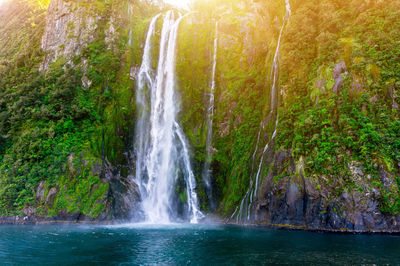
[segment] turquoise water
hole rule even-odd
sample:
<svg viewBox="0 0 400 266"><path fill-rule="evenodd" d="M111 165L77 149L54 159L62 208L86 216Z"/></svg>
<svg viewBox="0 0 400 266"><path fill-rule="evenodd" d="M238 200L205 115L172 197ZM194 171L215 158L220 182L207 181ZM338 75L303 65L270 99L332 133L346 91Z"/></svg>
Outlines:
<svg viewBox="0 0 400 266"><path fill-rule="evenodd" d="M226 265L258 265L275 263L280 264L394 264L400 263L400 237L387 235L342 235L296 231L274 230L270 229L214 225L182 225L160 226L133 225L119 226L69 226L47 225L45 226L0 226L0 264L79 264L98 263L128 265L152 265L156 264L167 265L213 265L217 264Z"/></svg>

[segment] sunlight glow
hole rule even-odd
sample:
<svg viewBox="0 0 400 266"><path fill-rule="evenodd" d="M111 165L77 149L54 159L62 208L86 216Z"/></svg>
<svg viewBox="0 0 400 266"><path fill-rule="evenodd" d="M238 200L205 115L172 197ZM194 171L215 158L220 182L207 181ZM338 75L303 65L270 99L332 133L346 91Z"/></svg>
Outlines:
<svg viewBox="0 0 400 266"><path fill-rule="evenodd" d="M164 2L165 2L172 5L182 8L188 9L189 7L189 2L190 4L191 0L164 0ZM3 0L0 0L1 1Z"/></svg>

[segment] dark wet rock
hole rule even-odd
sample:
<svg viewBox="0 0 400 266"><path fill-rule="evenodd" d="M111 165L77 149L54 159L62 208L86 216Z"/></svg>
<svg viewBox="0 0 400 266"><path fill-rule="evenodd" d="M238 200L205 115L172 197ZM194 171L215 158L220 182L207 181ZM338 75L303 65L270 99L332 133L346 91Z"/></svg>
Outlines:
<svg viewBox="0 0 400 266"><path fill-rule="evenodd" d="M95 159L90 162L85 157L86 153L84 150L77 159L74 165L73 161L76 156L72 153L68 159L68 166L67 170L69 179L79 178L83 169L89 170L92 176L98 176L103 184L108 184L108 189L103 198L99 198L95 203L104 205L103 211L96 217L89 217L80 212L68 213L67 210L62 210L54 217L46 217L47 214L46 209L52 209L59 192L63 190L58 187L48 187L45 181L40 182L36 190L36 197L38 205L34 207L40 207L40 212L36 213L36 208L32 207L28 207L22 211L31 223L42 222L48 219L51 222L61 222L65 221L72 222L91 221L91 222L114 221L128 221L139 220L142 216L140 205L141 200L139 190L132 176L125 176L120 174L123 167L132 167L128 172L133 172L133 166L127 166L121 165L117 167L114 166L106 160ZM100 184L96 184L91 188L90 193L97 190ZM16 224L20 221L14 219ZM1 219L5 218L0 217L0 223L2 223ZM68 189L68 186L62 189ZM5 223L9 223L8 219Z"/></svg>
<svg viewBox="0 0 400 266"><path fill-rule="evenodd" d="M142 217L140 207L140 203L141 199L139 189L137 185L134 181L132 176L125 177L121 176L119 171L115 168L108 164L106 167L105 178L109 185L109 191L107 197L107 202L109 202L108 208L103 215L104 216L106 214L113 219L124 220L138 220Z"/></svg>
<svg viewBox="0 0 400 266"><path fill-rule="evenodd" d="M142 215L140 204L141 199L139 190L137 185L134 181L133 176L122 176L120 169L112 165L106 159L102 164L98 163L94 163L91 170L92 174L99 176L105 182L109 185L109 189L102 202L105 207L103 212L95 219L99 221L106 220L129 221L139 220Z"/></svg>
<svg viewBox="0 0 400 266"><path fill-rule="evenodd" d="M289 151L277 151L271 155L270 169L259 192L258 200L254 204L254 211L253 223L318 230L353 231L361 232L368 231L383 231L400 230L400 215L394 216L380 212L380 190L372 185L371 176L364 173L360 163L353 161L348 166L351 174L350 179L357 185L357 189L344 189L338 194L337 189L345 186L338 180L341 178L319 176L309 177L304 177L302 160L296 163L296 167L284 167L284 165L290 165L293 160ZM380 166L379 176L385 188L395 185L395 176ZM285 170L292 169L287 176L274 181L274 176L278 175ZM332 182L328 185L328 179Z"/></svg>
<svg viewBox="0 0 400 266"><path fill-rule="evenodd" d="M61 212L57 217L53 217L49 219L51 220L58 221L56 220L65 221L72 221L77 222L85 219L85 217L82 213L78 212L69 213L65 211L63 212Z"/></svg>

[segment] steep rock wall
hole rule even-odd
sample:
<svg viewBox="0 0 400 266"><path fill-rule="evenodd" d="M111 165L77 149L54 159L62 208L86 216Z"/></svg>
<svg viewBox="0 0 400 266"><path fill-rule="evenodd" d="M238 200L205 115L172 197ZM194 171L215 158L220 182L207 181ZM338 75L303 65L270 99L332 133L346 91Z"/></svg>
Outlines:
<svg viewBox="0 0 400 266"><path fill-rule="evenodd" d="M261 170L261 181L256 200L252 205L252 213L248 223L262 224L305 229L343 231L399 231L399 183L400 165L399 150L397 145L399 122L398 98L395 91L400 77L397 71L398 62L391 60L399 55L399 46L387 35L380 33L383 29L393 36L399 36L399 24L395 19L400 1L354 1L339 4L327 0L317 4L306 1L291 1L293 12L283 38L280 61L280 92L279 123L277 129L277 139L271 143L265 156ZM381 20L382 24L371 24L369 20ZM357 14L347 18L346 12ZM347 35L343 37L343 28ZM334 15L326 16L327 12Z"/></svg>
<svg viewBox="0 0 400 266"><path fill-rule="evenodd" d="M47 13L45 31L42 38L42 48L46 53L44 61L39 69L43 70L47 69L51 63L56 61L61 55L68 59L75 55L77 55L86 47L88 43L94 40L94 35L100 16L93 11L89 6L96 4L92 1L79 1L53 0L50 3Z"/></svg>
<svg viewBox="0 0 400 266"><path fill-rule="evenodd" d="M280 150L268 153L266 176L259 190L257 201L253 205L254 215L249 223L261 224L282 227L315 230L350 231L364 232L369 231L400 231L400 216L383 213L380 208L382 193L376 186L370 182L372 177L364 173L361 164L353 161L348 166L351 172L350 176L357 184L357 188L347 188L343 182L343 177L337 176L307 176L304 171L305 166L304 157L295 162L290 150ZM380 166L379 179L390 189L394 184L396 176Z"/></svg>
<svg viewBox="0 0 400 266"><path fill-rule="evenodd" d="M129 77L131 62L140 62L140 43L148 18L155 14L154 7L140 0L132 14L127 12L128 2L133 5L135 1L52 1L47 12L47 21L45 10L36 6L34 1L28 2L21 0L14 3L0 13L0 19L11 23L1 23L0 31L5 33L0 40L1 49L0 58L0 95L0 189L0 215L20 215L27 222L63 220L73 221L92 220L126 220L134 218L139 211L136 204L140 201L136 186L131 175L134 171L132 144L133 140L134 110L133 82ZM129 29L136 33L131 47L126 46ZM22 171L9 171L19 166ZM14 42L16 47L9 46ZM50 65L58 60L57 64Z"/></svg>
<svg viewBox="0 0 400 266"><path fill-rule="evenodd" d="M280 87L279 119L276 140L270 141L276 123L270 113L271 64L282 22L284 1L259 1L255 4L248 1L192 14L182 21L178 42L177 72L182 109L179 117L191 144L193 161L203 210L207 210L209 203L202 184L201 173L205 159L206 124L205 119L210 83L215 25L219 20L219 30L213 135L212 185L219 215L229 218L239 205L249 186L251 177L260 170L260 182L249 223L280 225L297 228L343 230L398 230L400 205L399 180L399 67L398 62L399 50L398 1L332 1L292 0L293 13L282 40L279 77ZM61 56L69 60L80 53L86 59L89 90L81 90L79 73L64 72L63 66L56 67L60 74L49 73L49 77L40 76L33 82L32 66L40 51L28 49L20 59L8 58L0 62L6 78L1 79L0 121L1 179L0 201L2 210L47 215L72 215L77 219L93 215L100 219L127 217L128 208L138 202L139 196L130 175L134 172L133 128L135 115L134 70L141 62L142 45L149 19L160 10L146 4L132 9L97 8L100 1L69 1L53 0L49 8L42 48L46 53L41 69L46 69ZM68 157L83 150L93 152L68 171ZM58 147L60 152L53 155L48 147ZM27 19L24 28L36 28ZM11 43L2 36L0 43ZM263 157L263 147L270 142ZM34 32L43 31L41 24ZM129 15L120 17L124 9ZM127 46L130 35L134 41ZM86 167L86 161L94 164Z"/></svg>
<svg viewBox="0 0 400 266"><path fill-rule="evenodd" d="M210 78L212 57L212 39L216 21L219 21L219 41L215 100L212 173L214 194L219 204L218 212L229 221L236 221L233 214L238 207L250 184L249 180L260 170L259 185L247 223L266 224L309 229L361 231L399 230L399 163L397 139L399 118L397 89L399 77L395 70L398 64L391 59L398 57L398 47L389 36L380 33L377 25L368 24L371 19L386 21L378 25L396 37L400 32L389 26L394 20L398 2L390 2L391 7L383 6L385 1L353 1L346 3L325 0L317 4L311 1L292 1L292 15L284 32L280 54L278 119L276 139L270 140L276 123L270 114L269 97L271 65L282 21L283 1L259 1L251 6L231 6L231 11L197 15L182 26L177 69L183 98L182 118L194 150L194 158L199 170L204 162L205 127L204 120ZM345 28L352 37L343 38ZM358 16L346 17L347 12L354 12ZM263 148L270 143L263 157ZM197 177L201 185L200 171ZM390 11L392 15L382 16Z"/></svg>

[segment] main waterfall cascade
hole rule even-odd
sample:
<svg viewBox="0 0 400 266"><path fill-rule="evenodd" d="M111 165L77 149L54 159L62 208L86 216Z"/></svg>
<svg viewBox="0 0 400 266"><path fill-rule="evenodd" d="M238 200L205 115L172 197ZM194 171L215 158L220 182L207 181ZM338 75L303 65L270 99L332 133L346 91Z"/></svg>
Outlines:
<svg viewBox="0 0 400 266"><path fill-rule="evenodd" d="M146 222L153 223L168 223L179 220L175 190L179 177L183 177L186 188L186 203L184 209L184 219L189 219L191 223L196 223L204 216L199 209L197 195L195 191L196 183L189 156L189 146L183 131L177 120L179 98L175 90L176 85L175 68L176 46L179 25L184 16L179 14L176 20L174 11L168 11L163 17L157 70L155 72L152 66L153 59L152 54L152 39L155 35L156 22L161 15L157 15L151 20L146 39L142 63L138 75L137 97L136 102L139 114L136 127L136 178L142 198L142 207Z"/></svg>
<svg viewBox="0 0 400 266"><path fill-rule="evenodd" d="M217 61L218 49L218 22L216 22L215 29L214 47L213 56L212 74L211 81L211 86L209 90L206 94L209 98L208 99L208 103L206 120L207 130L206 138L205 161L202 175L204 183L206 188L206 192L209 199L211 209L214 209L214 205L212 195L212 191L211 176L212 172L210 168L212 159L212 149L213 127L214 105L215 101L215 97L214 92L215 94L216 81L215 81Z"/></svg>
<svg viewBox="0 0 400 266"><path fill-rule="evenodd" d="M163 23L161 32L158 63L157 68L153 69L152 45L156 30L156 24L161 15L157 15L151 20L147 34L142 63L138 75L137 97L136 101L139 113L136 126L136 178L142 198L142 209L147 223L168 223L180 220L180 215L194 223L198 222L204 216L199 209L197 195L195 191L196 183L189 156L189 146L184 133L177 119L179 102L178 95L175 90L176 85L175 64L177 35L180 22L187 14L183 16L179 13L177 19L174 11L168 11L163 17ZM240 204L230 218L236 218L236 223L250 221L253 201L256 199L265 155L271 142L276 136L278 123L277 106L278 98L279 52L282 35L291 13L289 0L285 0L286 9L279 35L269 77L271 85L270 92L270 115L275 118L275 129L267 144L262 151L260 161L256 172L254 171L256 154L259 148L261 133L264 123L260 124L256 147L252 157L252 172L248 189ZM218 46L218 21L215 26L215 31L211 85L207 93L208 98L206 118L207 133L206 138L206 156L202 176L210 203L212 208L211 174L213 123L215 82ZM184 180L186 188L186 201L183 216L177 209L176 185L181 176Z"/></svg>
<svg viewBox="0 0 400 266"><path fill-rule="evenodd" d="M277 133L278 117L277 110L278 94L277 94L279 70L279 52L281 40L283 33L283 31L288 21L291 14L290 0L285 0L285 7L286 11L284 16L282 25L278 39L276 48L273 60L271 67L271 72L268 79L269 79L271 83L270 96L270 110L271 108L270 116L276 116L275 120L275 128L273 134L264 148L262 152L260 160L256 174L250 177L250 183L248 189L239 206L235 210L229 220L231 220L236 217L236 223L244 223L250 221L251 217L251 208L254 200L257 196L258 188L260 180L261 171L263 167L264 157L270 145L271 141L275 139ZM258 150L260 139L261 131L265 124L261 123L260 130L258 134L256 146L252 158L252 172L253 174L254 167L255 157Z"/></svg>

